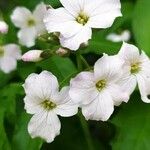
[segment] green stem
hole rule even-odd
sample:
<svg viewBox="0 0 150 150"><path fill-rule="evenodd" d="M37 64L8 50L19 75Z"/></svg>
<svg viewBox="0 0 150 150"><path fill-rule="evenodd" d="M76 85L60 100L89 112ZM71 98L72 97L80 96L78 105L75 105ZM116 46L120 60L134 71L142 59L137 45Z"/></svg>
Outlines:
<svg viewBox="0 0 150 150"><path fill-rule="evenodd" d="M81 125L84 132L84 133L88 147L89 150L94 150L94 148L91 137L89 129L87 122L81 113L78 114L80 121Z"/></svg>
<svg viewBox="0 0 150 150"><path fill-rule="evenodd" d="M94 150L94 148L91 137L87 121L85 119L81 113L78 114L80 121L85 137L88 147L89 150ZM76 56L77 63L78 71L82 71L83 67L82 69L83 65L82 67L82 61L89 69L89 66L85 59L82 57L83 56L79 54L81 53L77 53Z"/></svg>
<svg viewBox="0 0 150 150"><path fill-rule="evenodd" d="M90 68L89 64L87 62L83 56L81 55L80 54L80 58L84 64L87 68Z"/></svg>

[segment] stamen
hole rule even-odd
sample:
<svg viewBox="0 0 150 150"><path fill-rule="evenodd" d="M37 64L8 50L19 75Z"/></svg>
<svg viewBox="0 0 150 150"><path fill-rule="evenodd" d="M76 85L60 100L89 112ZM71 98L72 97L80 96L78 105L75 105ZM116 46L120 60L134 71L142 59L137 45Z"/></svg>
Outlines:
<svg viewBox="0 0 150 150"><path fill-rule="evenodd" d="M46 100L40 104L45 108L45 109L49 111L50 110L54 109L56 106L56 104L48 100Z"/></svg>
<svg viewBox="0 0 150 150"><path fill-rule="evenodd" d="M35 20L31 18L27 21L27 26L31 27L35 25Z"/></svg>
<svg viewBox="0 0 150 150"><path fill-rule="evenodd" d="M77 22L83 25L84 25L88 22L89 18L85 13L81 11L76 19Z"/></svg>
<svg viewBox="0 0 150 150"><path fill-rule="evenodd" d="M96 87L98 91L102 91L106 86L106 80L101 80L96 83Z"/></svg>
<svg viewBox="0 0 150 150"><path fill-rule="evenodd" d="M138 63L131 64L131 74L137 74L140 70L141 69L140 66L140 62L136 62Z"/></svg>

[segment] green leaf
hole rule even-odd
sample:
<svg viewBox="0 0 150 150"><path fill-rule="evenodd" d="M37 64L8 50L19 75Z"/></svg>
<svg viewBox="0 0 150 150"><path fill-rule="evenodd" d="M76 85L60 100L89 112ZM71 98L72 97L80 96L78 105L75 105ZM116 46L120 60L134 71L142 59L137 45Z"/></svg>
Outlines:
<svg viewBox="0 0 150 150"><path fill-rule="evenodd" d="M12 149L17 150L40 150L40 148L42 144L42 140L37 138L35 139L31 139L30 135L28 133L27 129L28 123L30 119L29 115L27 115L27 114L23 112L24 113L20 114L20 118L19 116L18 119L16 123L16 126L13 138L12 145Z"/></svg>
<svg viewBox="0 0 150 150"><path fill-rule="evenodd" d="M150 104L147 104L143 103L141 99L139 94L135 93L131 98L129 102L128 103L121 106L117 114L112 119L112 123L114 123L116 125L117 129L117 133L115 138L112 143L112 146L113 150L149 150L150 146L150 141L149 143L150 135Z"/></svg>
<svg viewBox="0 0 150 150"><path fill-rule="evenodd" d="M139 47L139 48L143 49L150 57L150 29L149 31L150 25L150 7L149 9L150 4L150 0L138 0L136 5L135 8L134 14L133 17L133 30L135 38L136 41Z"/></svg>
<svg viewBox="0 0 150 150"><path fill-rule="evenodd" d="M76 73L77 71L76 67L75 66L72 61L68 58L64 58L56 56L52 57L37 64L38 66L42 68L42 70L46 70L51 71L55 76L56 74L56 76L60 82L61 82L68 77Z"/></svg>
<svg viewBox="0 0 150 150"><path fill-rule="evenodd" d="M0 106L0 149L3 150L11 150L10 145L8 141L8 139L5 131L4 124L4 110L1 104Z"/></svg>

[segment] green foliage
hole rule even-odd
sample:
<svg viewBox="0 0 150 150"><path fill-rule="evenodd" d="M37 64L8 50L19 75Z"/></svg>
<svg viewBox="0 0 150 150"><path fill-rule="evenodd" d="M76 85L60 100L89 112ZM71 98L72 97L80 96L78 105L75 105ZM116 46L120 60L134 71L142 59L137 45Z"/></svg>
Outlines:
<svg viewBox="0 0 150 150"><path fill-rule="evenodd" d="M150 146L149 138L150 139L150 115L150 105L142 102L139 94L135 93L131 98L129 102L120 107L118 111L112 119L111 122L115 124L117 132L116 136L113 141L112 144L113 150L137 150L143 150L141 149L148 150Z"/></svg>
<svg viewBox="0 0 150 150"><path fill-rule="evenodd" d="M148 0L138 0L136 5L135 8L132 22L133 24L133 30L135 38L136 41L139 47L145 51L146 51L146 53L150 55L150 29L149 31L150 23L150 11L149 7L150 5L150 1Z"/></svg>

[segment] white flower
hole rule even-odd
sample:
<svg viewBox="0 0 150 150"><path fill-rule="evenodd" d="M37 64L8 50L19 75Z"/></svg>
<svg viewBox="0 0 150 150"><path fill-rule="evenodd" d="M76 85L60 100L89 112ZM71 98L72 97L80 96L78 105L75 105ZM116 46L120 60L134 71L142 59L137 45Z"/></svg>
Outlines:
<svg viewBox="0 0 150 150"><path fill-rule="evenodd" d="M114 42L122 42L122 41L126 42L130 40L131 36L131 35L130 31L126 30L124 31L119 35L115 33L112 33L107 36L106 39L111 41Z"/></svg>
<svg viewBox="0 0 150 150"><path fill-rule="evenodd" d="M8 26L6 22L2 21L0 21L0 33L5 34L8 32Z"/></svg>
<svg viewBox="0 0 150 150"><path fill-rule="evenodd" d="M54 32L61 32L60 41L63 47L66 47L72 50L76 50L79 48L80 44L84 43L91 39L92 33L92 28L106 28L110 27L113 23L116 17L121 16L120 8L121 8L120 0L69 0L60 0L60 1L64 7L63 9L63 7L56 9L49 9L46 16L45 15L44 21L47 29L49 33Z"/></svg>
<svg viewBox="0 0 150 150"><path fill-rule="evenodd" d="M62 117L67 117L72 116L76 114L78 110L77 106L72 103L68 94L69 87L64 87L60 92L59 89L58 82L56 77L51 73L47 71L43 71L43 72L38 75L39 74L31 74L26 80L24 85L23 85L25 90L26 96L24 99L26 112L30 114L34 114L30 121L28 125L28 131L33 139L35 137L40 137L44 139L48 142L52 142L56 136L60 134L61 123L57 115L64 116Z"/></svg>
<svg viewBox="0 0 150 150"><path fill-rule="evenodd" d="M43 21L44 16L46 12L46 5L44 3L40 3L35 9L32 14L27 8L23 7L17 7L14 11L11 16L11 19L15 26L21 29L20 30L18 33L18 37L21 44L26 46L29 47L34 46L35 42L35 40L39 34L43 34L45 31L45 27Z"/></svg>
<svg viewBox="0 0 150 150"><path fill-rule="evenodd" d="M133 92L136 87L137 83L140 91L142 100L147 103L150 103L150 99L148 99L148 95L150 94L150 61L148 57L143 51L140 53L137 47L133 46L135 45L128 44L124 42L119 53L118 52L118 56L124 60L125 62L124 67L125 73L124 71L124 76L121 81L120 84L122 87L122 89L130 94Z"/></svg>
<svg viewBox="0 0 150 150"><path fill-rule="evenodd" d="M70 96L74 102L79 103L81 108L82 108L82 112L86 119L95 120L100 120L105 121L109 119L114 110L114 105L120 105L122 101L126 102L129 98L127 94L121 91L119 86L117 83L120 79L122 75L122 71L123 61L121 60L116 56L111 56L105 55L97 61L94 67L94 72L83 72L78 75L73 79L71 80L70 85L70 90L69 92Z"/></svg>
<svg viewBox="0 0 150 150"><path fill-rule="evenodd" d="M31 50L27 52L22 56L22 60L26 62L37 62L42 60L41 55L41 53L44 51L40 50Z"/></svg>
<svg viewBox="0 0 150 150"><path fill-rule="evenodd" d="M16 69L17 63L17 59L18 61L21 57L21 53L20 48L18 45L14 44L7 44L9 45L0 46L0 68L3 72L7 73L11 73L10 72Z"/></svg>

